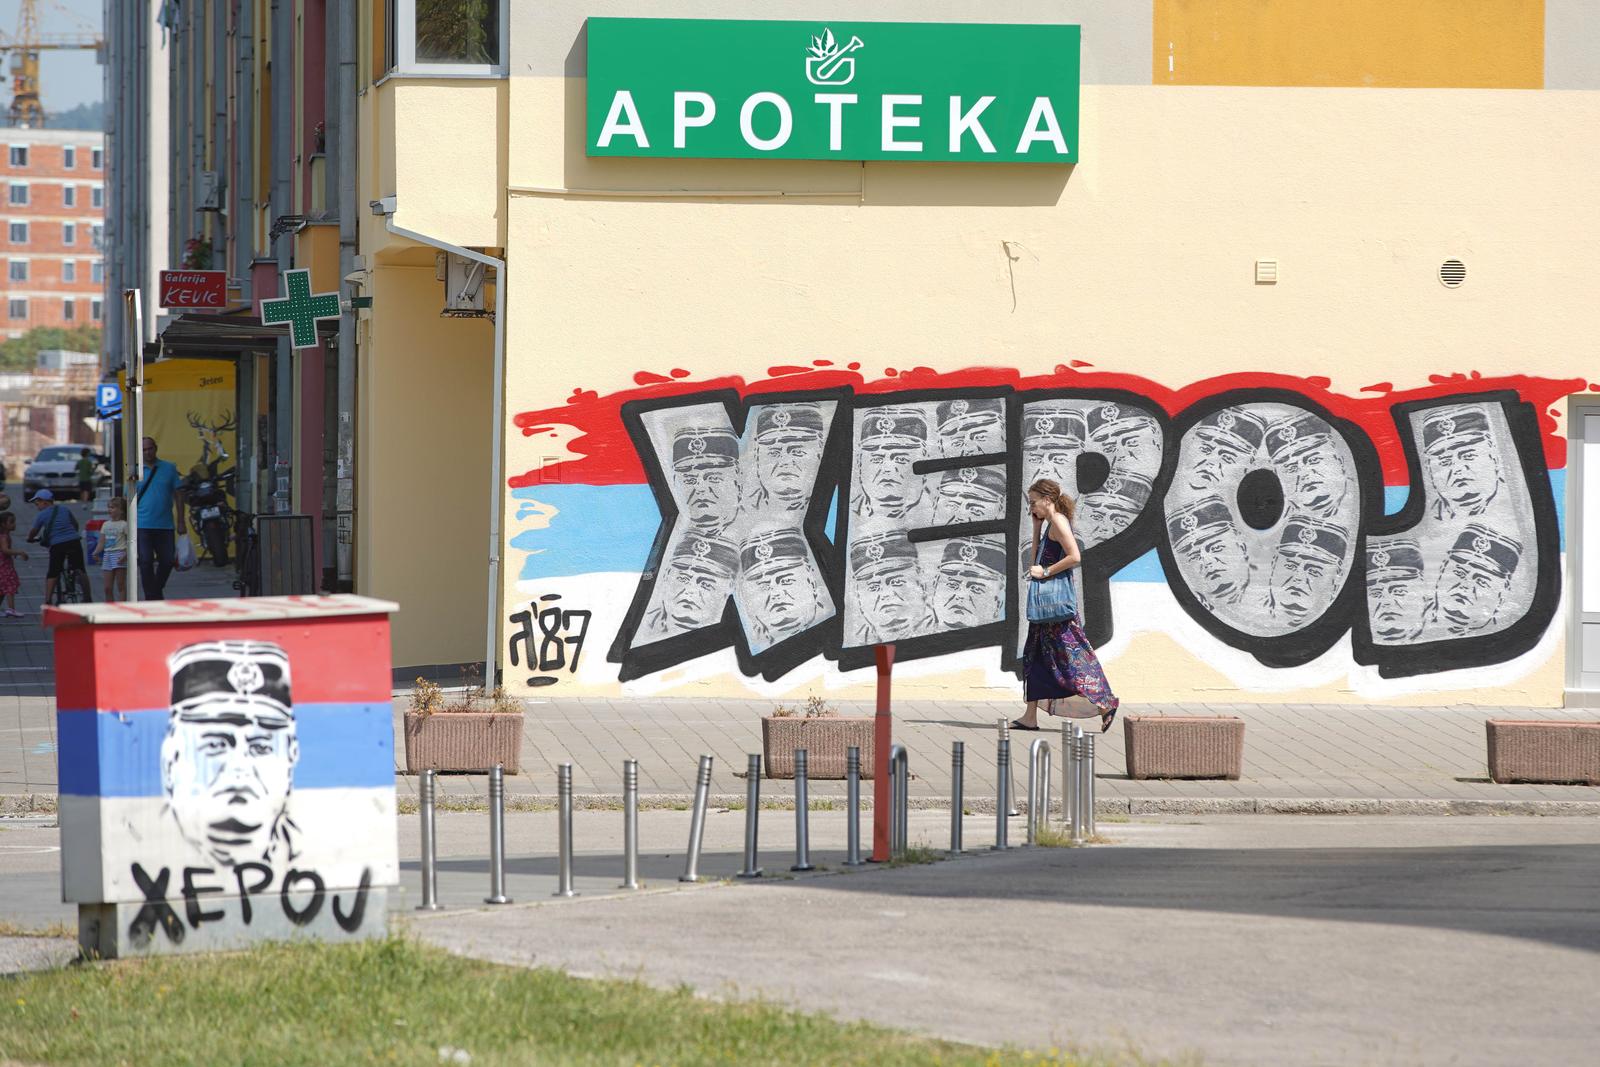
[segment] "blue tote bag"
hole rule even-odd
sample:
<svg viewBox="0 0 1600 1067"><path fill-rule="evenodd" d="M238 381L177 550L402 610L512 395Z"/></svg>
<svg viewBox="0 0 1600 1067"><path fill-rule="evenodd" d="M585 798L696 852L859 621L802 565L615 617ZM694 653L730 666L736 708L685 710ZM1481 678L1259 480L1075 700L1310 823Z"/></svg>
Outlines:
<svg viewBox="0 0 1600 1067"><path fill-rule="evenodd" d="M1077 610L1075 592L1072 580L1073 569L1069 568L1057 575L1042 580L1030 578L1026 604L1026 618L1031 623L1060 623L1076 618ZM1036 555L1036 564L1042 565L1043 547L1049 532L1047 526L1041 530Z"/></svg>

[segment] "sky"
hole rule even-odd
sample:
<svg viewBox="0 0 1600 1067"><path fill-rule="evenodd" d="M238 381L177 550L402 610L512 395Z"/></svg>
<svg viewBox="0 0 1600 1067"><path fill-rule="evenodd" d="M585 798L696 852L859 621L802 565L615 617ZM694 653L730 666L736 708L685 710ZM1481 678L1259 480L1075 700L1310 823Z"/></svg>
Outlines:
<svg viewBox="0 0 1600 1067"><path fill-rule="evenodd" d="M68 51L45 51L41 56L42 101L47 112L66 110L81 104L102 100L103 95L102 68L96 64L94 50L72 50ZM40 34L81 33L87 28L99 29L103 19L102 0L38 0L36 7ZM0 29L8 39L16 34L20 7L19 0L0 0ZM0 101L10 103L10 57L7 53L3 88L0 92Z"/></svg>

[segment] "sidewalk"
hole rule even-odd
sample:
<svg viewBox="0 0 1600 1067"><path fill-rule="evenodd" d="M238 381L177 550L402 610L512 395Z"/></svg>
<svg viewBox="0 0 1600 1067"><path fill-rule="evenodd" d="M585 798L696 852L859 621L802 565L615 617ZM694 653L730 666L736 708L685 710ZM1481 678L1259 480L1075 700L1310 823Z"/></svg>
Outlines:
<svg viewBox="0 0 1600 1067"><path fill-rule="evenodd" d="M1291 705L1125 705L1123 714L1231 714L1246 720L1244 776L1240 781L1133 781L1126 777L1121 723L1097 738L1097 798L1102 809L1147 812L1434 813L1509 812L1600 815L1600 787L1495 784L1487 779L1484 720L1496 717L1529 717L1529 710L1480 707L1409 708ZM622 760L639 759L641 794L665 804L691 795L700 753L715 757L712 792L720 802L744 797L746 753L761 751L760 717L771 705L766 701L662 699L641 700L561 699L527 704L521 773L506 778L512 803L553 801L557 765L572 762L577 795L603 801L619 796ZM965 797L969 811L992 811L996 790L996 720L1017 711L1016 705L906 701L895 706L895 739L908 749L912 802L931 807L950 795L950 742L965 741ZM56 791L54 698L0 688L0 811L49 810ZM1025 797L1029 746L1036 737L1051 742L1058 790L1062 766L1060 722L1041 733L1012 732L1013 799ZM440 775L437 788L450 805L481 806L487 794L483 775ZM1594 721L1593 710L1540 709L1538 718ZM395 699L396 759L403 766L403 694ZM789 781L763 781L764 800L792 798ZM843 797L841 781L812 781L812 797ZM416 778L397 772L401 804L415 803ZM840 703L843 714L872 715L871 705ZM14 629L37 640L44 635L25 626Z"/></svg>

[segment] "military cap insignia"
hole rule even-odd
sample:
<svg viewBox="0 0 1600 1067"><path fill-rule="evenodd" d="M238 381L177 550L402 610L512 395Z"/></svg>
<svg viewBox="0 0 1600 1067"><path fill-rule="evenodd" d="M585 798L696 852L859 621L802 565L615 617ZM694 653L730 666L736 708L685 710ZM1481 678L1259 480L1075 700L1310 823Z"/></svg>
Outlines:
<svg viewBox="0 0 1600 1067"><path fill-rule="evenodd" d="M1187 514L1182 517L1181 521L1181 525L1185 532L1193 532L1199 527L1199 520L1197 516L1193 514Z"/></svg>
<svg viewBox="0 0 1600 1067"><path fill-rule="evenodd" d="M772 421L775 426L781 429L788 427L792 420L792 415L787 409L780 409L774 413Z"/></svg>
<svg viewBox="0 0 1600 1067"><path fill-rule="evenodd" d="M1383 568L1387 566L1390 560L1389 552L1385 549L1379 548L1373 552L1371 557L1372 563L1375 568Z"/></svg>
<svg viewBox="0 0 1600 1067"><path fill-rule="evenodd" d="M235 692L244 695L250 695L261 689L265 684L265 677L258 664L248 661L241 661L233 664L226 673L227 681Z"/></svg>
<svg viewBox="0 0 1600 1067"><path fill-rule="evenodd" d="M1472 546L1474 551L1480 554L1488 554L1491 547L1491 543L1487 537L1479 536L1473 539Z"/></svg>
<svg viewBox="0 0 1600 1067"><path fill-rule="evenodd" d="M964 399L957 399L951 403L949 410L952 416L959 417L964 416L969 411L969 402Z"/></svg>
<svg viewBox="0 0 1600 1067"><path fill-rule="evenodd" d="M959 551L961 559L966 562L970 563L976 560L978 555L978 550L977 546L971 543L966 543L961 546Z"/></svg>

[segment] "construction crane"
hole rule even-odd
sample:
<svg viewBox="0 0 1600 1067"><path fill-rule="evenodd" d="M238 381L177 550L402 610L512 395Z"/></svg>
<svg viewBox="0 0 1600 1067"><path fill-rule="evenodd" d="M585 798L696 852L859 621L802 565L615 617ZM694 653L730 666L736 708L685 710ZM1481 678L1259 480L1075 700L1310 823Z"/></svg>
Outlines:
<svg viewBox="0 0 1600 1067"><path fill-rule="evenodd" d="M46 114L40 98L40 53L47 50L102 49L103 41L99 33L88 27L82 18L56 4L50 4L64 15L85 27L84 32L41 35L38 31L37 0L21 0L16 33L9 38L0 30L0 57L9 51L12 97L7 113L8 125L15 127L41 127L46 125Z"/></svg>

